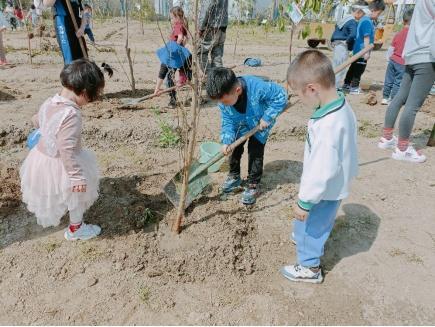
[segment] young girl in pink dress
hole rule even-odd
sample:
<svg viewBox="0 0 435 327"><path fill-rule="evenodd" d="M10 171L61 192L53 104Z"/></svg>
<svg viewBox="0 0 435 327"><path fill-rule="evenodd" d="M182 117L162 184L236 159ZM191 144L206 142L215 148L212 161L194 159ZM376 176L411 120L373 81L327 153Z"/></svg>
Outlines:
<svg viewBox="0 0 435 327"><path fill-rule="evenodd" d="M98 198L99 179L96 158L92 152L81 148L81 138L82 120L80 107L97 99L103 90L105 83L103 74L96 64L87 60L79 59L66 66L61 72L60 77L63 88L60 93L45 101L36 115L32 119L35 126L39 128L41 135L37 144L31 149L20 170L21 186L23 197L23 202L27 204L27 209L37 216L37 223L45 227L59 225L62 216L69 210L70 224L63 235L68 240L85 240L98 236L102 229L98 226L83 223L83 214Z"/></svg>

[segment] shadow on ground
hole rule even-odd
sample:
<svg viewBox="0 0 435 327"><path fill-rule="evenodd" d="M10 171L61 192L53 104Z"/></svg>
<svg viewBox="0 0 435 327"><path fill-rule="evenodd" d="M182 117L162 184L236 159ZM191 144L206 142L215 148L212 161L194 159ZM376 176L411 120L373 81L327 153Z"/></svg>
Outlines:
<svg viewBox="0 0 435 327"><path fill-rule="evenodd" d="M116 92L108 93L104 94L103 98L108 99L117 99L126 97L130 98L138 98L152 94L155 91L151 89L136 89L135 93L130 90L123 90Z"/></svg>
<svg viewBox="0 0 435 327"><path fill-rule="evenodd" d="M381 219L369 208L363 205L351 203L343 205L342 210L344 211L344 215L337 217L335 225L325 246L325 254L322 260L322 264L326 271L330 271L344 258L352 256L362 252L367 252L373 244L378 234Z"/></svg>
<svg viewBox="0 0 435 327"><path fill-rule="evenodd" d="M151 231L157 228L159 222L171 208L164 194L152 195L146 194L144 189L141 188L141 184L147 178L143 176L127 176L129 177L109 178L102 178L100 181L100 196L91 208L85 213L84 220L88 223L101 225L102 229L102 237L112 237L125 234L132 230L140 230ZM37 225L35 216L26 210L23 204L5 214L4 212L0 217L0 248L6 247L16 242L24 241L43 237L56 232L68 226L68 213L63 217L59 226L46 228Z"/></svg>
<svg viewBox="0 0 435 327"><path fill-rule="evenodd" d="M8 93L1 91L0 92L0 101L9 101L16 100L16 97Z"/></svg>

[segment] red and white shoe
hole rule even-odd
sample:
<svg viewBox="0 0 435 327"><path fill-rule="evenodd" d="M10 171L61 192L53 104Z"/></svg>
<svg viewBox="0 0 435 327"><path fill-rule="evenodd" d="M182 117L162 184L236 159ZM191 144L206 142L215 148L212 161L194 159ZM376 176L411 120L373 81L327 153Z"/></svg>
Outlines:
<svg viewBox="0 0 435 327"><path fill-rule="evenodd" d="M407 161L415 163L422 163L426 161L426 156L421 153L422 152L416 150L412 145L409 145L407 149L405 151L401 151L396 147L394 152L392 154L392 158L396 160Z"/></svg>

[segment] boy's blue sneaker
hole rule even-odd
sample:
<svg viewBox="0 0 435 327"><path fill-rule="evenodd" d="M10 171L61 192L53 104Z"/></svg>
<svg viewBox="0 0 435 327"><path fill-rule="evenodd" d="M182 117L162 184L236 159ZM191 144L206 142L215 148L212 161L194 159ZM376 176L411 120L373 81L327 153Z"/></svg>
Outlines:
<svg viewBox="0 0 435 327"><path fill-rule="evenodd" d="M222 192L226 193L230 193L232 192L241 186L242 181L239 175L235 177L233 176L228 176L222 186Z"/></svg>
<svg viewBox="0 0 435 327"><path fill-rule="evenodd" d="M253 184L249 184L249 186L245 188L245 189L242 195L242 203L246 205L252 205L256 203L256 198L258 197L259 193L259 191L257 185Z"/></svg>
<svg viewBox="0 0 435 327"><path fill-rule="evenodd" d="M282 275L286 278L291 281L298 282L302 282L319 284L323 282L323 277L321 267L311 268L304 267L298 264L293 264L295 265L284 266L280 271Z"/></svg>

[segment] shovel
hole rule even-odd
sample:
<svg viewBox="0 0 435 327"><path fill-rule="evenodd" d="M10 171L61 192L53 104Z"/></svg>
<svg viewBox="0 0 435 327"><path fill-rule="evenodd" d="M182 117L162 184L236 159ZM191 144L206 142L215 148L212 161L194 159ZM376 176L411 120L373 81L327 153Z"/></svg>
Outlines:
<svg viewBox="0 0 435 327"><path fill-rule="evenodd" d="M188 193L186 198L185 209L194 201L196 197L200 195L209 183L210 185L211 179L208 173L208 168L218 162L225 156L220 150L214 157L207 162L202 164L197 161L194 161L191 166L189 174L188 187ZM178 207L183 177L183 170L181 170L165 185L164 190L165 194L171 203L176 207ZM247 140L260 130L260 126L257 126L228 146L228 152L232 152L237 147Z"/></svg>
<svg viewBox="0 0 435 327"><path fill-rule="evenodd" d="M180 87L178 86L174 86L169 88L168 88L156 94L150 94L146 96L139 98L124 98L120 99L120 100L122 107L120 108L127 108L138 104L149 99L160 96L161 95L178 89Z"/></svg>

